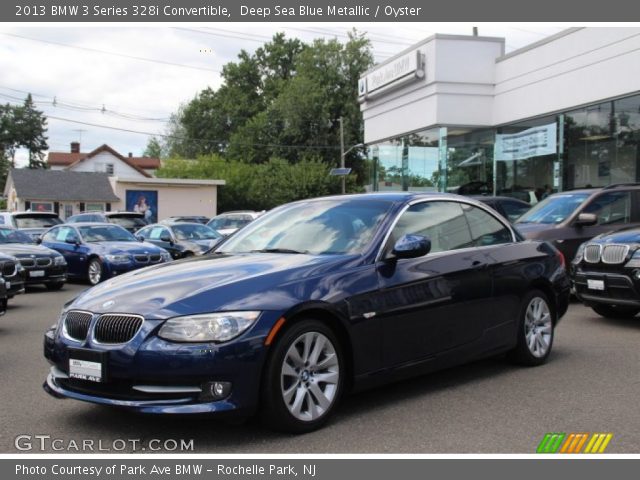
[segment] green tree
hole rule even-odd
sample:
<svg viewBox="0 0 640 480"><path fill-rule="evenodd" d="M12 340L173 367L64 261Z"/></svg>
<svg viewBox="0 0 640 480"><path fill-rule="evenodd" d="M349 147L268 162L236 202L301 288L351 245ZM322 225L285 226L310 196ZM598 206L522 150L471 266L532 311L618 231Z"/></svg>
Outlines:
<svg viewBox="0 0 640 480"><path fill-rule="evenodd" d="M47 143L47 121L42 111L36 110L31 94L28 95L22 108L17 110L19 114L18 123L20 129L19 131L20 145L28 150L29 156L29 168L47 168L47 164L44 159L44 153L49 147Z"/></svg>
<svg viewBox="0 0 640 480"><path fill-rule="evenodd" d="M148 141L147 145L142 155L146 157L157 158L162 158L164 155L164 150L162 141L155 136L152 136Z"/></svg>

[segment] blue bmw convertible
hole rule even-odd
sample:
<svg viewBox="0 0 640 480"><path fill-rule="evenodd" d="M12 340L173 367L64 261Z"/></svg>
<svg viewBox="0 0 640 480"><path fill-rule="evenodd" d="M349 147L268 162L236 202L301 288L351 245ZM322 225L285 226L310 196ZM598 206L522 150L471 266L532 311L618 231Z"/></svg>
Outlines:
<svg viewBox="0 0 640 480"><path fill-rule="evenodd" d="M57 322L45 335L45 355L52 365L44 387L52 395L158 414L252 414L259 411L270 426L292 432L306 432L323 426L347 390L364 388L506 352L515 362L538 366L550 358L556 326L568 308L569 284L562 254L547 242L525 241L504 218L482 203L456 195L395 193L331 197L297 202L274 209L237 232L209 254L152 267L103 282L66 305Z"/></svg>
<svg viewBox="0 0 640 480"><path fill-rule="evenodd" d="M41 244L58 252L64 256L68 265L68 277L87 279L91 285L95 285L105 279L140 268L169 261L172 257L165 250L149 243L141 242L121 226L105 223L80 223L59 225L48 230L42 237Z"/></svg>

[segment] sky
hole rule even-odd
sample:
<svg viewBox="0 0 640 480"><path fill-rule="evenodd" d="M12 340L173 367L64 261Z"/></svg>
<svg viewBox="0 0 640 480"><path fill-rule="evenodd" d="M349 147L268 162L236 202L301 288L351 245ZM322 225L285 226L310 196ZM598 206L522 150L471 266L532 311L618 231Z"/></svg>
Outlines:
<svg viewBox="0 0 640 480"><path fill-rule="evenodd" d="M221 83L220 71L227 62L236 60L241 49L252 52L279 31L308 43L316 38L347 40L347 31L354 27L371 39L376 62L382 61L435 33L471 34L475 24L457 23L414 23L340 24L318 23L208 24L142 25L132 26L91 25L46 27L0 24L0 103L21 104L28 92L32 94L37 107L47 115L50 151L69 151L69 142L80 141L82 152L88 152L106 143L124 155L141 156L151 135L164 133L169 116L207 87L218 88ZM559 32L570 24L477 24L480 35L505 37L507 53ZM18 151L17 165L25 165L26 152Z"/></svg>

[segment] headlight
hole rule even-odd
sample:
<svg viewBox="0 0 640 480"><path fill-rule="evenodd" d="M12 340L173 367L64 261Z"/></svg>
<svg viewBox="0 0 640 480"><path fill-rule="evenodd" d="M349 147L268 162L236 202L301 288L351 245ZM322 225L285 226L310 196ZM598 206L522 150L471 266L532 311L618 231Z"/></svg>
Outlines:
<svg viewBox="0 0 640 480"><path fill-rule="evenodd" d="M66 261L64 257L62 256L58 256L54 257L54 265L58 265L58 266L62 265L66 265Z"/></svg>
<svg viewBox="0 0 640 480"><path fill-rule="evenodd" d="M105 257L109 262L114 263L128 263L131 261L131 257L128 255L106 255Z"/></svg>
<svg viewBox="0 0 640 480"><path fill-rule="evenodd" d="M168 262L172 260L172 259L171 255L167 252L163 252L162 251L161 256L163 262Z"/></svg>
<svg viewBox="0 0 640 480"><path fill-rule="evenodd" d="M236 337L253 325L259 316L260 311L240 311L236 312L221 312L178 317L167 320L159 331L158 336L167 340L182 342L222 342L230 340Z"/></svg>
<svg viewBox="0 0 640 480"><path fill-rule="evenodd" d="M572 263L576 263L575 264L579 263L583 260L585 247L586 246L586 242L580 245L577 251L573 261Z"/></svg>
<svg viewBox="0 0 640 480"><path fill-rule="evenodd" d="M636 250L629 261L625 264L625 267L630 268L640 268L640 250Z"/></svg>

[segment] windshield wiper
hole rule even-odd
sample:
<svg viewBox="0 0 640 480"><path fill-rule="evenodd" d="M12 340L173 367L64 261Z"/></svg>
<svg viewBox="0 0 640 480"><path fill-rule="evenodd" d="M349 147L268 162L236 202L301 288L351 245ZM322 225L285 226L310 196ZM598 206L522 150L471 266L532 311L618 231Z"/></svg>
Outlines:
<svg viewBox="0 0 640 480"><path fill-rule="evenodd" d="M310 253L306 250L303 251L285 248L263 248L265 249L251 250L251 253L274 253L297 254L305 254Z"/></svg>

